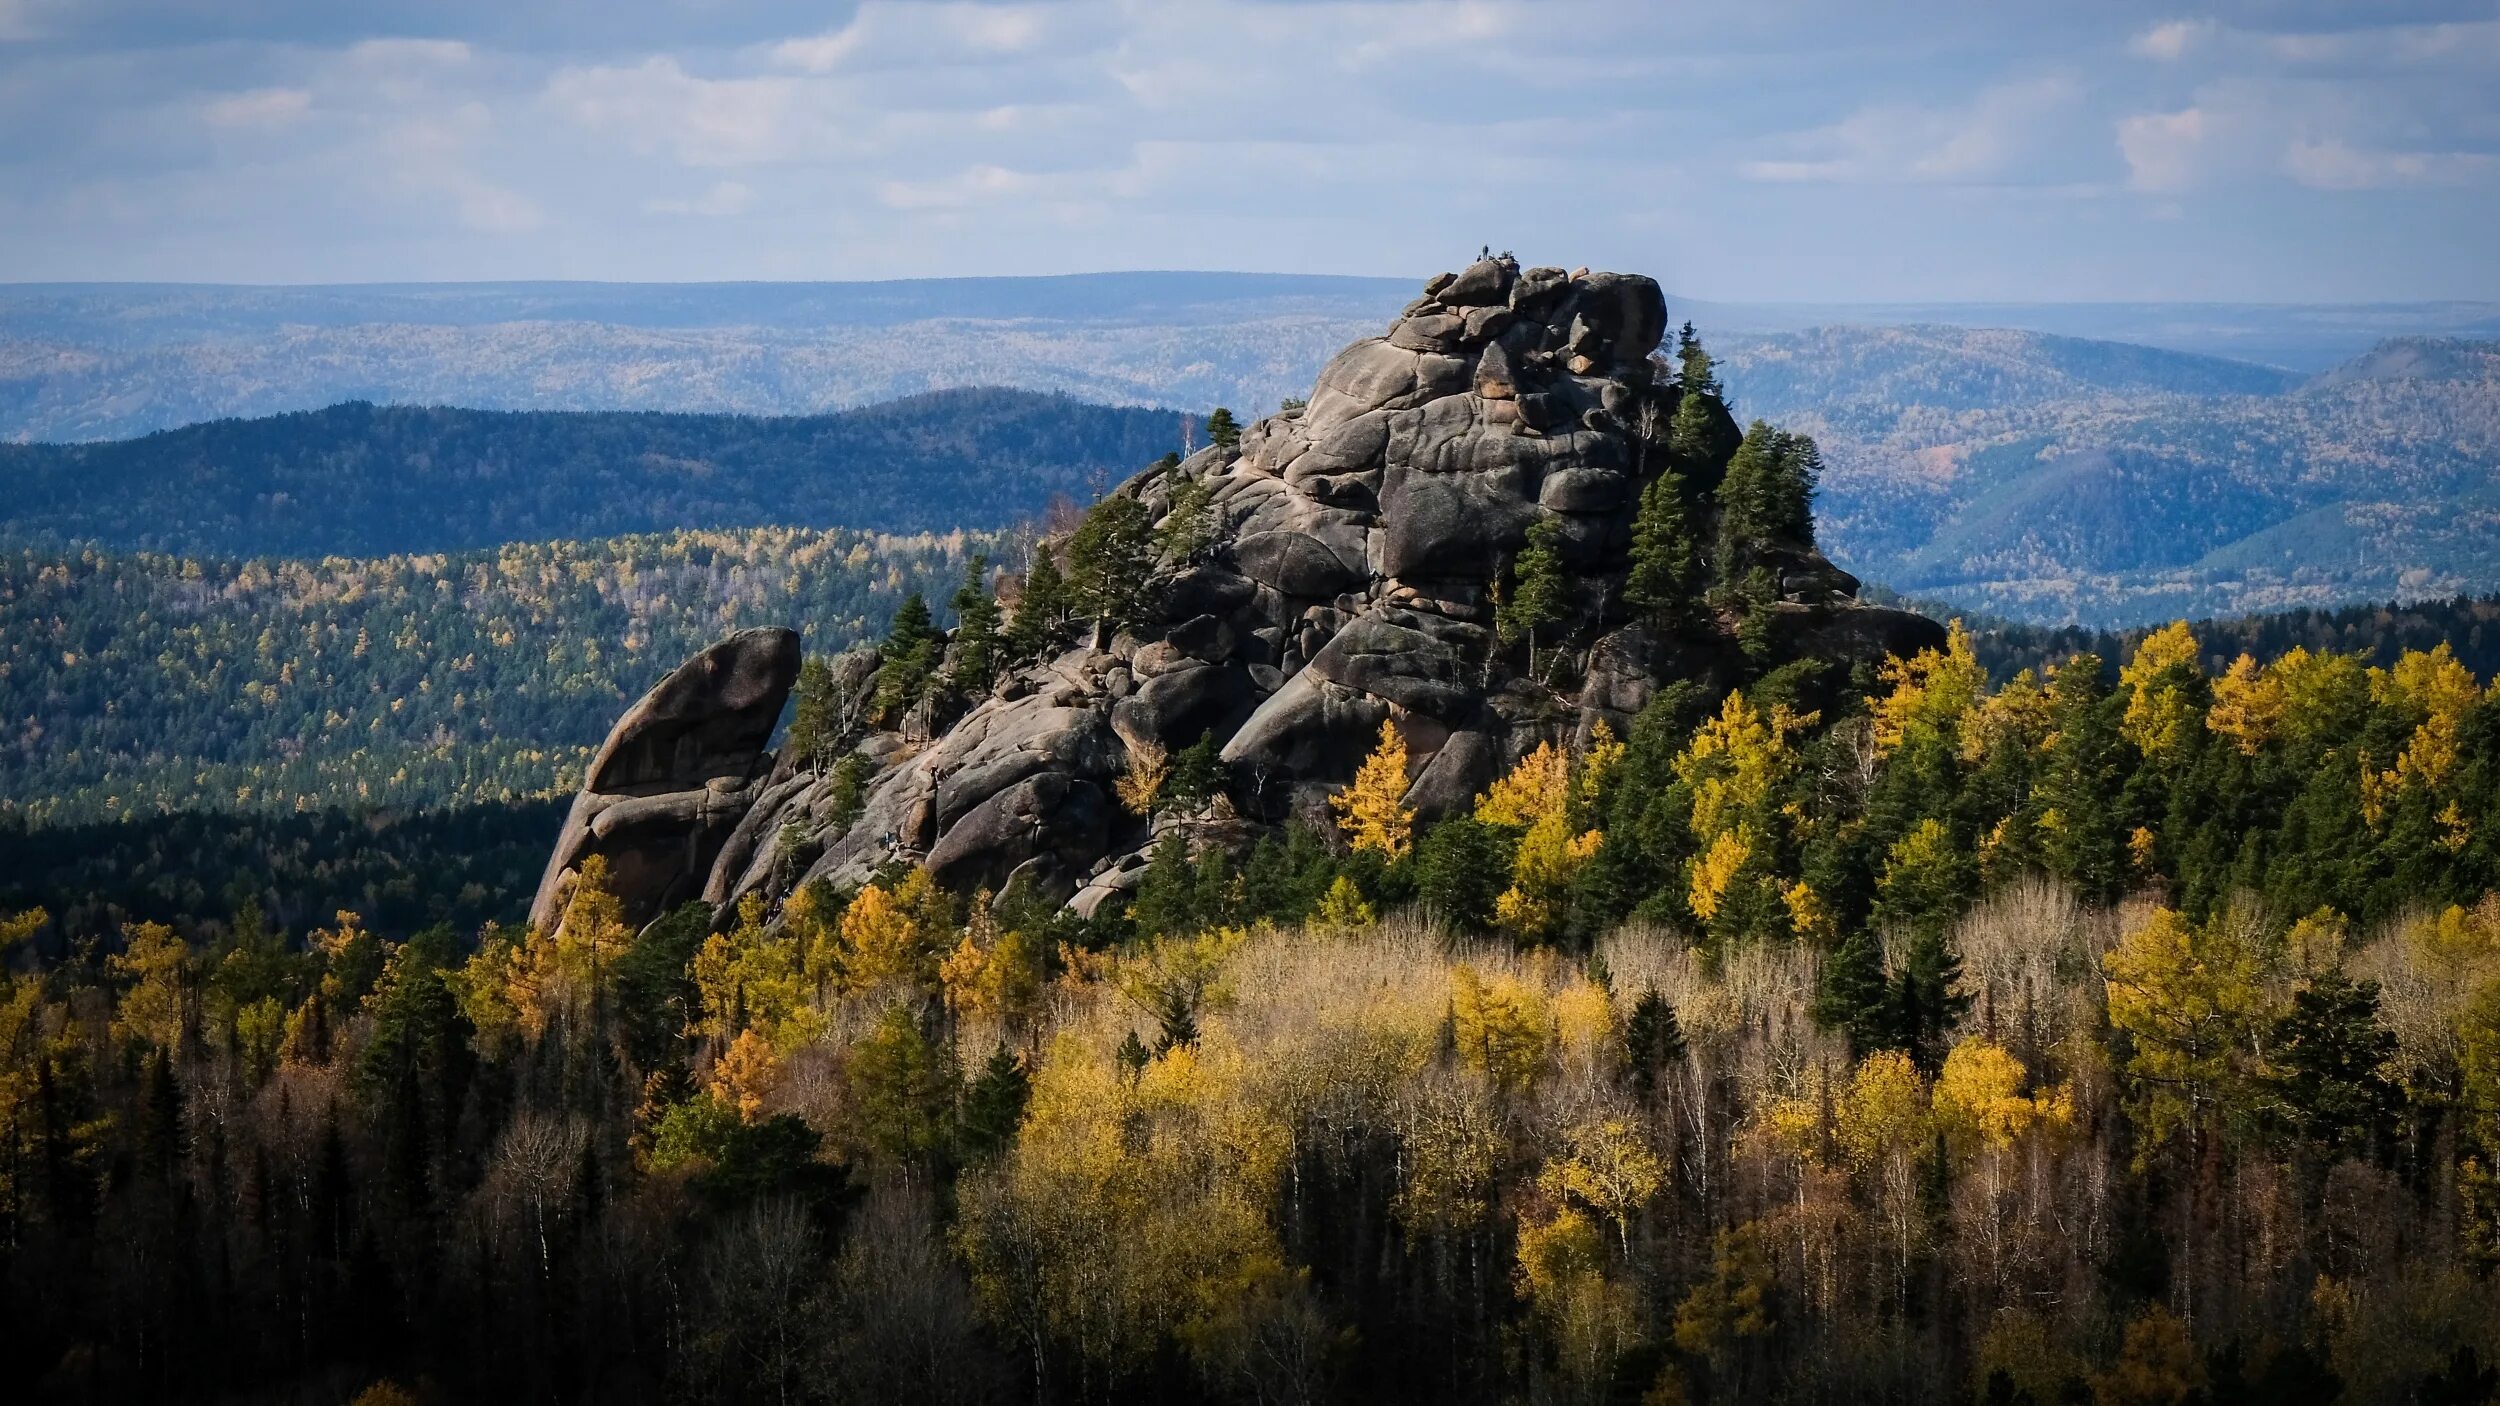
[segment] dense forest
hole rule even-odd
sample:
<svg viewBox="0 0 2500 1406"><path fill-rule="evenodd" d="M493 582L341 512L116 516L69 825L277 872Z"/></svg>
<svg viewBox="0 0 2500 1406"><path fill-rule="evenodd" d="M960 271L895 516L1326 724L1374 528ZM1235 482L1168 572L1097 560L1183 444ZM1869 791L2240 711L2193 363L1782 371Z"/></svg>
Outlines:
<svg viewBox="0 0 2500 1406"><path fill-rule="evenodd" d="M1005 527L1041 511L1055 495L1086 496L1182 443L1184 416L1173 411L1095 406L1057 395L992 388L934 392L829 415L802 417L479 410L347 403L316 411L199 424L119 442L63 445L0 445L0 527L26 535L191 556L369 556L482 549L510 542L765 526L932 532Z"/></svg>
<svg viewBox="0 0 2500 1406"><path fill-rule="evenodd" d="M22 545L0 552L0 827L48 826L179 812L415 808L544 796L566 789L617 713L662 673L730 629L759 624L803 624L811 647L827 652L882 633L895 609L914 592L943 596L973 553L1000 549L995 536L750 528L361 559L232 561Z"/></svg>
<svg viewBox="0 0 2500 1406"><path fill-rule="evenodd" d="M1222 822L1230 780L1203 756L1132 774L1123 803L1177 822L1127 908L1084 921L1015 893L971 904L903 868L853 892L803 887L779 912L686 910L629 931L593 861L555 929L383 931L352 911L281 925L256 901L196 938L140 921L106 932L30 911L6 935L59 956L14 976L0 1014L11 1376L64 1396L839 1400L1157 1400L2487 1402L2500 1343L2500 860L2500 697L2443 647L2372 663L2307 647L2209 669L2198 637L2173 626L2111 662L2080 654L1992 686L1968 636L1846 683L1789 664L1719 698L1676 687L1580 755L1541 747L1462 814L1423 828L1405 810L1397 729L1332 807L1340 823L1192 853L1185 827Z"/></svg>

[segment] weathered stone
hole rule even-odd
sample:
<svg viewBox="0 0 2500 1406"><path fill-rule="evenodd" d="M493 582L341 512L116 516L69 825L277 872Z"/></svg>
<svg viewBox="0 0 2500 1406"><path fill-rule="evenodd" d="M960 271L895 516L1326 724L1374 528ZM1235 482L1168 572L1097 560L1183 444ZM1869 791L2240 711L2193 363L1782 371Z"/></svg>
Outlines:
<svg viewBox="0 0 2500 1406"><path fill-rule="evenodd" d="M1466 325L1461 318L1447 314L1425 314L1402 320L1391 332L1388 340L1392 346L1420 352L1445 352L1457 349L1461 344Z"/></svg>
<svg viewBox="0 0 2500 1406"><path fill-rule="evenodd" d="M1628 482L1623 475L1610 469L1594 468L1562 468L1549 473L1541 486L1539 500L1542 506L1564 512L1583 513L1611 512L1623 505Z"/></svg>
<svg viewBox="0 0 2500 1406"><path fill-rule="evenodd" d="M585 779L531 906L532 924L551 929L560 921L562 899L571 875L593 854L608 858L612 885L629 923L640 926L667 906L698 897L719 851L742 821L772 761L765 748L798 672L799 636L786 628L741 631L706 649L665 677L619 720L585 772Z"/></svg>
<svg viewBox="0 0 2500 1406"><path fill-rule="evenodd" d="M1438 290L1435 295L1443 304L1454 308L1504 303L1507 298L1515 268L1505 260L1488 258L1477 261L1456 276L1450 284Z"/></svg>

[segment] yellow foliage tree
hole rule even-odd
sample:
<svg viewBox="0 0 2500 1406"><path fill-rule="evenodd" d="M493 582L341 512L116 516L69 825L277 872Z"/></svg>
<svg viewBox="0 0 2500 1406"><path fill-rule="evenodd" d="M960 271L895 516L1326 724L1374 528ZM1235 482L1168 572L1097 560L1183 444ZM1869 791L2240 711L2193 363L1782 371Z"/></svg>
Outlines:
<svg viewBox="0 0 2500 1406"><path fill-rule="evenodd" d="M947 1006L959 1014L995 1020L1010 1028L1028 1021L1039 1004L1044 966L1039 944L1022 930L996 931L986 901L975 900L971 924L953 952L940 964L940 983Z"/></svg>
<svg viewBox="0 0 2500 1406"><path fill-rule="evenodd" d="M1339 874L1324 893L1313 915L1313 922L1320 927L1346 929L1367 927L1375 921L1376 915L1350 876Z"/></svg>
<svg viewBox="0 0 2500 1406"><path fill-rule="evenodd" d="M1871 1054L1859 1064L1835 1112L1838 1145L1853 1167L1864 1170L1898 1158L1915 1158L1926 1144L1929 1129L1927 1095L1924 1083L1906 1052L1888 1049Z"/></svg>
<svg viewBox="0 0 2500 1406"><path fill-rule="evenodd" d="M1497 1087L1514 1092L1526 1090L1541 1073L1552 1042L1552 1022L1543 997L1535 987L1506 972L1487 980L1470 965L1462 963L1450 969L1453 1039L1460 1058L1467 1066L1489 1077Z"/></svg>
<svg viewBox="0 0 2500 1406"><path fill-rule="evenodd" d="M1562 1153L1546 1162L1538 1175L1538 1186L1550 1197L1583 1205L1612 1223L1627 1254L1630 1222L1658 1193L1665 1183L1666 1168L1635 1121L1620 1117L1596 1117L1577 1122L1564 1131Z"/></svg>
<svg viewBox="0 0 2500 1406"><path fill-rule="evenodd" d="M1474 818L1481 823L1526 828L1567 809L1571 793L1570 762L1567 752L1548 741L1529 751L1511 771L1475 800Z"/></svg>
<svg viewBox="0 0 2500 1406"><path fill-rule="evenodd" d="M2138 1088L2150 1147L2160 1144L2182 1129L2201 1129L2223 1085L2233 1076L2244 1040L2264 1020L2261 955L2255 937L2241 916L2227 912L2201 927L2162 907L2126 934L2104 957L2109 1023L2132 1036L2133 1051L2125 1069Z"/></svg>
<svg viewBox="0 0 2500 1406"><path fill-rule="evenodd" d="M1566 1207L1545 1221L1523 1220L1518 1233L1518 1291L1554 1349L1556 1362L1574 1395L1585 1398L1601 1393L1618 1358L1638 1345L1642 1336L1639 1294L1633 1287L1606 1274L1602 1242L1593 1223L1577 1209Z"/></svg>
<svg viewBox="0 0 2500 1406"><path fill-rule="evenodd" d="M944 898L926 871L915 868L892 890L873 884L858 891L841 919L842 954L840 963L847 986L854 991L868 991L893 983L925 985L936 976L937 944L952 926L943 921Z"/></svg>
<svg viewBox="0 0 2500 1406"><path fill-rule="evenodd" d="M2181 674L2201 674L2199 646L2185 622L2174 622L2146 636L2120 671L2120 691L2128 698L2121 724L2122 734L2148 758L2159 759L2175 754L2188 740L2201 716L2183 682Z"/></svg>
<svg viewBox="0 0 2500 1406"><path fill-rule="evenodd" d="M1401 803L1408 788L1408 754L1405 740L1393 721L1383 720L1377 746L1360 767L1351 784L1328 799L1341 828L1354 848L1375 850L1393 861L1403 856L1411 844L1414 813Z"/></svg>
<svg viewBox="0 0 2500 1406"><path fill-rule="evenodd" d="M1872 716L1874 742L1879 753L1890 753L1915 736L1931 736L1957 748L1962 721L1978 704L1985 690L1986 675L1960 619L1950 623L1946 650L1922 649L1909 659L1886 658L1879 675L1892 689L1873 703Z"/></svg>
<svg viewBox="0 0 2500 1406"><path fill-rule="evenodd" d="M139 922L123 925L124 950L107 958L108 971L131 982L115 1008L113 1030L116 1038L172 1049L180 1042L190 998L190 950L181 937L167 924Z"/></svg>
<svg viewBox="0 0 2500 1406"><path fill-rule="evenodd" d="M784 1050L813 1034L822 1024L809 1004L812 989L801 971L799 941L787 933L768 932L762 895L750 894L739 903L737 920L727 932L709 935L688 967L700 998L696 1032L709 1039L728 1040L749 1029Z"/></svg>
<svg viewBox="0 0 2500 1406"><path fill-rule="evenodd" d="M2229 739L2243 755L2257 756L2279 736L2285 708L2285 689L2281 674L2261 668L2250 654L2242 653L2213 685L2213 702L2206 719L2209 730Z"/></svg>
<svg viewBox="0 0 2500 1406"><path fill-rule="evenodd" d="M782 1066L770 1042L753 1029L741 1030L714 1064L707 1091L736 1109L743 1122L754 1123L761 1117L765 1101L781 1080Z"/></svg>
<svg viewBox="0 0 2500 1406"><path fill-rule="evenodd" d="M1966 1036L1948 1054L1936 1081L1932 1099L1935 1116L1952 1144L1963 1150L1979 1147L2001 1150L2035 1129L2062 1129L2071 1125L2073 1110L2071 1092L2064 1084L2026 1096L2021 1091L2026 1069L2009 1051L1979 1035Z"/></svg>

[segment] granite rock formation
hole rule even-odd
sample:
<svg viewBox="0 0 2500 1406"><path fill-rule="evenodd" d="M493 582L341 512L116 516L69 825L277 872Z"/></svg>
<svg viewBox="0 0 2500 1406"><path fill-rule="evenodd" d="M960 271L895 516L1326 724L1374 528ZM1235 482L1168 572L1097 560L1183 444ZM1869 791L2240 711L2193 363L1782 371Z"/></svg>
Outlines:
<svg viewBox="0 0 2500 1406"><path fill-rule="evenodd" d="M619 720L588 767L533 903L529 920L544 929L560 918L563 890L585 858L604 855L627 922L637 925L695 896L726 842L751 809L758 783L774 761L766 748L799 671L801 641L794 631L776 628L743 630L707 648L665 677Z"/></svg>
<svg viewBox="0 0 2500 1406"><path fill-rule="evenodd" d="M1942 642L1932 621L1855 601L1856 582L1804 542L1768 545L1777 591L1769 657L1746 658L1727 614L1697 607L1677 626L1637 618L1622 601L1639 493L1669 465L1668 432L1681 395L1656 354L1669 323L1659 286L1643 276L1519 267L1505 256L1434 278L1384 335L1349 346L1323 370L1307 402L1248 426L1238 440L1147 471L1116 489L1162 520L1185 489L1212 502L1210 546L1186 559L1156 561L1151 622L1081 625L1066 648L1007 673L989 696L916 710L906 731L866 731L855 743L870 772L862 801L844 797L829 770L784 763L759 783L733 763L704 835L734 806L741 819L710 855L701 841L667 851L691 866L668 872L656 848L637 849L637 893L697 896L725 908L752 892L775 899L812 878L856 884L890 861L915 861L965 893L1025 882L1088 913L1136 883L1156 830L1117 804L1114 787L1131 757L1211 737L1222 746L1229 826L1241 830L1324 813L1323 797L1348 779L1390 718L1411 749L1410 803L1426 817L1457 811L1539 740L1584 741L1601 722L1619 733L1664 684L1685 677L1731 686L1752 670L1807 656L1848 664ZM1548 631L1531 674L1525 650L1496 637L1494 587L1540 522L1552 522L1576 591L1568 619ZM587 792L550 871L551 882L607 812ZM1742 435L1716 398L1708 400L1710 455L1722 466ZM839 661L850 687L864 687L873 654Z"/></svg>

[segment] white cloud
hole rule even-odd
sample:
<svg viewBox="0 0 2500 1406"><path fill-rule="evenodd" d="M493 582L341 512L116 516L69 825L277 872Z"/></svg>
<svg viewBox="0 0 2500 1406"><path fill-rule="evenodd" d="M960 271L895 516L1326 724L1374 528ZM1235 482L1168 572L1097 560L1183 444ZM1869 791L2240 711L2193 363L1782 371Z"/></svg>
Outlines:
<svg viewBox="0 0 2500 1406"><path fill-rule="evenodd" d="M230 128L281 128L292 124L310 110L312 94L301 88L262 88L218 98L206 104L202 114L211 125Z"/></svg>
<svg viewBox="0 0 2500 1406"><path fill-rule="evenodd" d="M2185 190L2197 182L2205 164L2215 122L2202 108L2191 107L2174 112L2136 114L2120 121L2116 138L2130 170L2130 185L2141 191L2170 192Z"/></svg>
<svg viewBox="0 0 2500 1406"><path fill-rule="evenodd" d="M2181 19L2158 24L2138 34L2130 43L2130 50L2138 56L2165 62L2175 62L2185 57L2190 50L2211 37L2218 28L2212 19Z"/></svg>
<svg viewBox="0 0 2500 1406"><path fill-rule="evenodd" d="M961 3L897 4L889 0L871 0L841 28L824 34L783 40L766 48L771 63L815 75L856 67L929 66L1012 57L1042 48L1060 14L1086 6L998 5Z"/></svg>
<svg viewBox="0 0 2500 1406"><path fill-rule="evenodd" d="M2080 94L2076 83L2063 76L2052 76L1990 87L1965 106L1943 109L1896 105L1866 107L1834 124L1777 139L1771 144L1787 153L1742 162L1738 169L1746 178L1761 182L1930 183L1982 183L2011 177L2032 152L2050 118L2070 109Z"/></svg>

